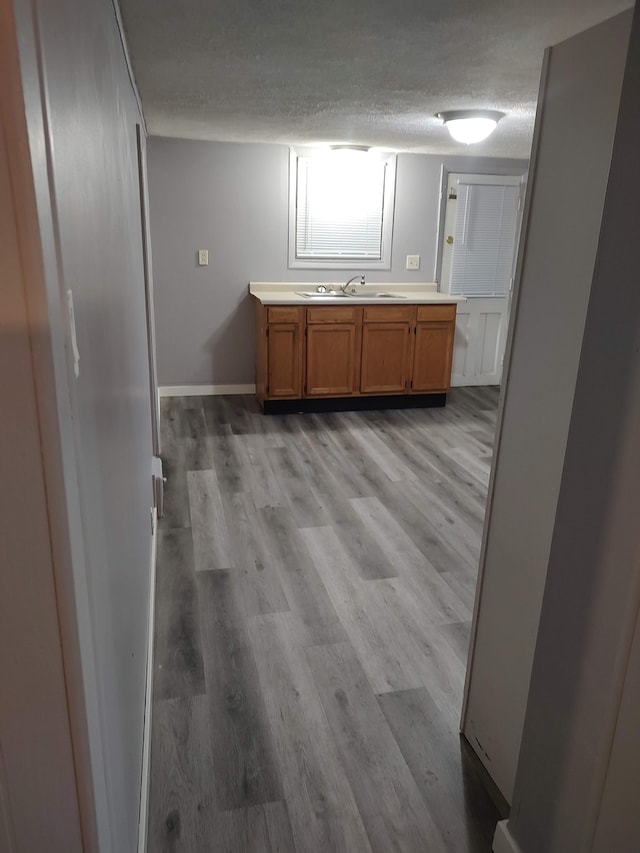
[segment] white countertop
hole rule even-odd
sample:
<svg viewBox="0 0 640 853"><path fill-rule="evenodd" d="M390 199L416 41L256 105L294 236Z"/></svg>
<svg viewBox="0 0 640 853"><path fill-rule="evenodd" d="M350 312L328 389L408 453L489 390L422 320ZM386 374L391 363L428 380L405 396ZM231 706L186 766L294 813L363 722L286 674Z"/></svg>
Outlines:
<svg viewBox="0 0 640 853"><path fill-rule="evenodd" d="M355 283L348 288L364 295L349 300L339 296L334 298L327 296L317 299L309 298L298 295L298 291L315 291L320 284L330 290L339 291L343 282L329 282L320 279L316 282L249 282L249 293L264 304L296 304L300 305L343 304L394 303L404 303L409 302L413 304L453 303L466 302L465 298L438 292L436 282L406 283L371 283L364 286ZM367 300L366 293L387 292L394 295L385 298L377 297Z"/></svg>

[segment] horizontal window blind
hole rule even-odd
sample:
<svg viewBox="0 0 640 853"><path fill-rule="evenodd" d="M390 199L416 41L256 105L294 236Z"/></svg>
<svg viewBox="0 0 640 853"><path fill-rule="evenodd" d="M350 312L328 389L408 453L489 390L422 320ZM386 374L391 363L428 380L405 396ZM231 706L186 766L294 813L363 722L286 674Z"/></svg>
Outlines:
<svg viewBox="0 0 640 853"><path fill-rule="evenodd" d="M512 274L513 259L516 233L519 188L514 185L467 183L460 181L458 185L451 274L450 292L456 295L474 297L506 296Z"/></svg>
<svg viewBox="0 0 640 853"><path fill-rule="evenodd" d="M382 244L386 163L357 152L332 152L330 157L297 157L296 258L375 260L382 259Z"/></svg>

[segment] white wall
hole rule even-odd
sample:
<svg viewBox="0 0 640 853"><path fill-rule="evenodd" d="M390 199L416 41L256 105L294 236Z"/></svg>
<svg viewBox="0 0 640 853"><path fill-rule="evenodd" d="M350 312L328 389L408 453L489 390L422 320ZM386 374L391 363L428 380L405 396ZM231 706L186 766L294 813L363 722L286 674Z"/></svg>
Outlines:
<svg viewBox="0 0 640 853"><path fill-rule="evenodd" d="M523 726L531 671L570 422L610 164L630 23L627 13L550 49L538 110L528 200L510 332L501 415L481 561L481 577L477 595L475 633L467 680L467 700L462 729L506 799L511 802Z"/></svg>
<svg viewBox="0 0 640 853"><path fill-rule="evenodd" d="M41 460L37 391L28 318L26 274L21 249L18 205L29 204L15 155L20 132L25 139L25 128L15 118L13 109L19 90L18 59L10 24L12 12L4 0L0 4L3 26L0 38L0 260L0 483L0 676L2 683L0 705L0 849L5 853L52 850L79 853L82 849L81 828L59 622L45 478Z"/></svg>
<svg viewBox="0 0 640 853"><path fill-rule="evenodd" d="M151 403L150 399L135 128L140 119L111 0L1 1L16 14L17 40L10 25L3 31L18 48L24 101L17 99L11 104L11 128L26 120L25 139L16 141L13 152L23 168L12 170L12 180L35 198L33 212L25 205L20 218L28 325L20 334L29 334L38 410L41 473L45 481L57 608L84 849L125 852L136 846L141 774L151 550ZM65 814L55 814L55 796L33 796L31 821L51 820L52 831L44 843L18 849L67 852ZM73 290L80 359L80 377L74 377L66 303L66 290ZM28 737L17 743L33 776L47 755L30 751ZM30 523L27 503L13 508L25 526ZM44 624L33 629L32 643L45 642ZM10 394L2 400L4 412L13 412L16 402ZM10 566L9 575L22 569L17 561Z"/></svg>
<svg viewBox="0 0 640 853"><path fill-rule="evenodd" d="M583 339L557 509L509 828L524 853L580 851L635 853L640 849L640 737L640 687L638 615L640 607L640 357L640 292L637 273L640 263L636 200L640 191L637 157L640 146L640 12L637 8L630 41L619 113L613 119L615 139ZM603 63L617 55L602 41L597 55ZM588 75L593 53L582 61L583 72ZM625 43L621 32L615 49L624 54ZM622 19L627 36L630 15ZM608 29L621 26L619 18Z"/></svg>
<svg viewBox="0 0 640 853"><path fill-rule="evenodd" d="M202 384L245 384L254 382L254 307L247 291L249 281L308 281L347 280L355 270L310 271L288 269L288 188L289 148L281 145L213 143L153 138L149 139L149 185L159 377L159 385ZM367 272L368 281L433 281L440 199L440 174L442 162L451 171L512 174L524 174L526 161L463 157L439 157L416 154L399 154L391 270ZM406 254L421 255L420 272L406 271ZM209 248L209 267L197 267L196 250Z"/></svg>
<svg viewBox="0 0 640 853"><path fill-rule="evenodd" d="M640 819L637 796L640 789L640 727L637 722L640 717L640 615L639 611L628 659L618 717L603 789L601 806L599 811L594 842L594 853L607 853L612 850L634 852L640 850Z"/></svg>

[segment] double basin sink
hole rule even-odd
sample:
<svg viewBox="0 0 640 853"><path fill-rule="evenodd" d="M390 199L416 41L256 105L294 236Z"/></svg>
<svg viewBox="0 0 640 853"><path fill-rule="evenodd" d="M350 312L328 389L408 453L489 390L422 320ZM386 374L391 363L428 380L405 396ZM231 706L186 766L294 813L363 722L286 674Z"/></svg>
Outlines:
<svg viewBox="0 0 640 853"><path fill-rule="evenodd" d="M406 298L405 296L386 292L347 292L339 290L337 291L304 291L296 292L296 295L311 299L316 299L320 300L324 299L347 298L345 299L360 298L370 299L383 298Z"/></svg>

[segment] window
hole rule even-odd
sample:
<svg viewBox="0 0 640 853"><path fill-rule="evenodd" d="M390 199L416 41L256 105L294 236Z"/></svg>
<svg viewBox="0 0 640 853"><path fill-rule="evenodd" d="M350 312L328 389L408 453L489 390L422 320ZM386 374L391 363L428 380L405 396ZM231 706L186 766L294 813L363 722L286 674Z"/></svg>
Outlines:
<svg viewBox="0 0 640 853"><path fill-rule="evenodd" d="M290 170L289 266L295 268L329 268L390 269L396 158L392 155L349 149L318 151L310 149L291 150Z"/></svg>
<svg viewBox="0 0 640 853"><path fill-rule="evenodd" d="M455 223L454 228L449 293L469 297L503 297L507 295L512 274L516 244L520 187L519 178L471 178L458 180Z"/></svg>

